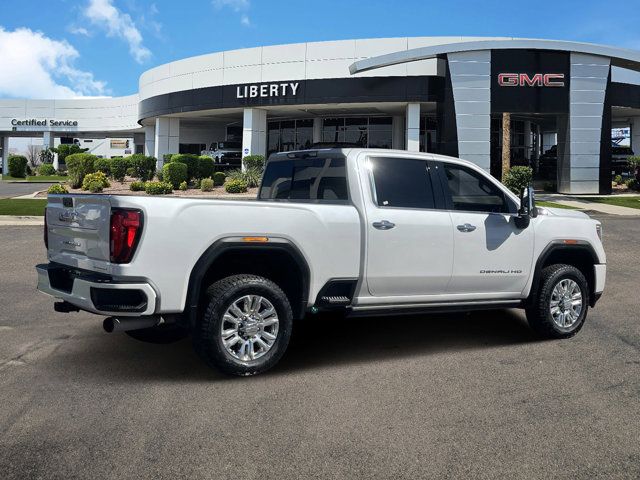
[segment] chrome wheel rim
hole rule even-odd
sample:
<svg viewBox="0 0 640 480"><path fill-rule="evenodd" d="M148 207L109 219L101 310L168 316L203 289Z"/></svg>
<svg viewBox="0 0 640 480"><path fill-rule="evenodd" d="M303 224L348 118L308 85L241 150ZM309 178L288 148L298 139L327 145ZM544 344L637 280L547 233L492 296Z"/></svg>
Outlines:
<svg viewBox="0 0 640 480"><path fill-rule="evenodd" d="M221 339L226 353L236 360L243 362L249 362L258 359L268 353L274 345L278 335L279 321L276 309L270 301L260 295L245 295L234 300L224 313L221 325Z"/></svg>
<svg viewBox="0 0 640 480"><path fill-rule="evenodd" d="M579 318L583 308L582 292L579 285L573 279L561 279L554 287L552 291L550 306L550 310L554 323L559 327L563 329L568 329L574 326Z"/></svg>

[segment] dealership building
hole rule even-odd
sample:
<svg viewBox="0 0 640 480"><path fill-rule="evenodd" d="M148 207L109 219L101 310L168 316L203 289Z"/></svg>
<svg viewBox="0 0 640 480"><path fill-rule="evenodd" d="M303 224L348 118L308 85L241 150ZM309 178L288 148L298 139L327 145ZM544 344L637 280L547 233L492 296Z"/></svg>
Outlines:
<svg viewBox="0 0 640 480"><path fill-rule="evenodd" d="M459 156L498 176L501 168L503 113L510 113L511 165L531 165L538 181L551 183L562 193L609 193L611 184L612 129L628 131L631 149L640 154L640 51L575 42L505 38L449 37L415 37L407 38L347 40L260 47L207 54L158 66L140 75L138 93L120 98L41 100L0 99L0 133L3 157L9 150L9 138L42 136L45 145L96 139L131 139L130 152L150 154L161 160L168 153L197 153L220 141L241 141L243 155L303 149L319 142L345 142L366 147L402 149Z"/></svg>

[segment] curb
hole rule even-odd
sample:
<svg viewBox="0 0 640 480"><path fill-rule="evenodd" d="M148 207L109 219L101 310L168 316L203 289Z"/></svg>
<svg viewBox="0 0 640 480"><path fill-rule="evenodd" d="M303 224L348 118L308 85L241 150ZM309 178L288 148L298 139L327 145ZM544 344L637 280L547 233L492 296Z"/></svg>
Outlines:
<svg viewBox="0 0 640 480"><path fill-rule="evenodd" d="M44 226L44 216L22 216L4 215L0 215L0 226Z"/></svg>

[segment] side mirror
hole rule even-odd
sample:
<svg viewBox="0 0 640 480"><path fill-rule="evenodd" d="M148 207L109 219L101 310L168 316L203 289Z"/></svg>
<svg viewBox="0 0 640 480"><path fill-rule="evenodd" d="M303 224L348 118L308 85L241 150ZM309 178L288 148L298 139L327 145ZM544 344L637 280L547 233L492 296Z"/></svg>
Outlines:
<svg viewBox="0 0 640 480"><path fill-rule="evenodd" d="M523 229L528 227L530 223L530 219L537 217L537 209L535 206L535 199L533 187L529 186L522 189L520 196L520 207L517 218L515 216L515 223L518 228Z"/></svg>

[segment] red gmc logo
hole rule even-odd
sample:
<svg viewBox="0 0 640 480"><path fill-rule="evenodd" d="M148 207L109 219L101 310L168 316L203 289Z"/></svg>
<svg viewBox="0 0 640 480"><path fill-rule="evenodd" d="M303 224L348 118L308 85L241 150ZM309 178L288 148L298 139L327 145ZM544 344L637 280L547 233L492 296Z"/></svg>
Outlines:
<svg viewBox="0 0 640 480"><path fill-rule="evenodd" d="M500 73L498 76L498 83L500 86L511 87L517 86L542 87L564 87L565 85L564 79L566 75L557 73L551 73L547 74L537 73L531 76L526 73Z"/></svg>

